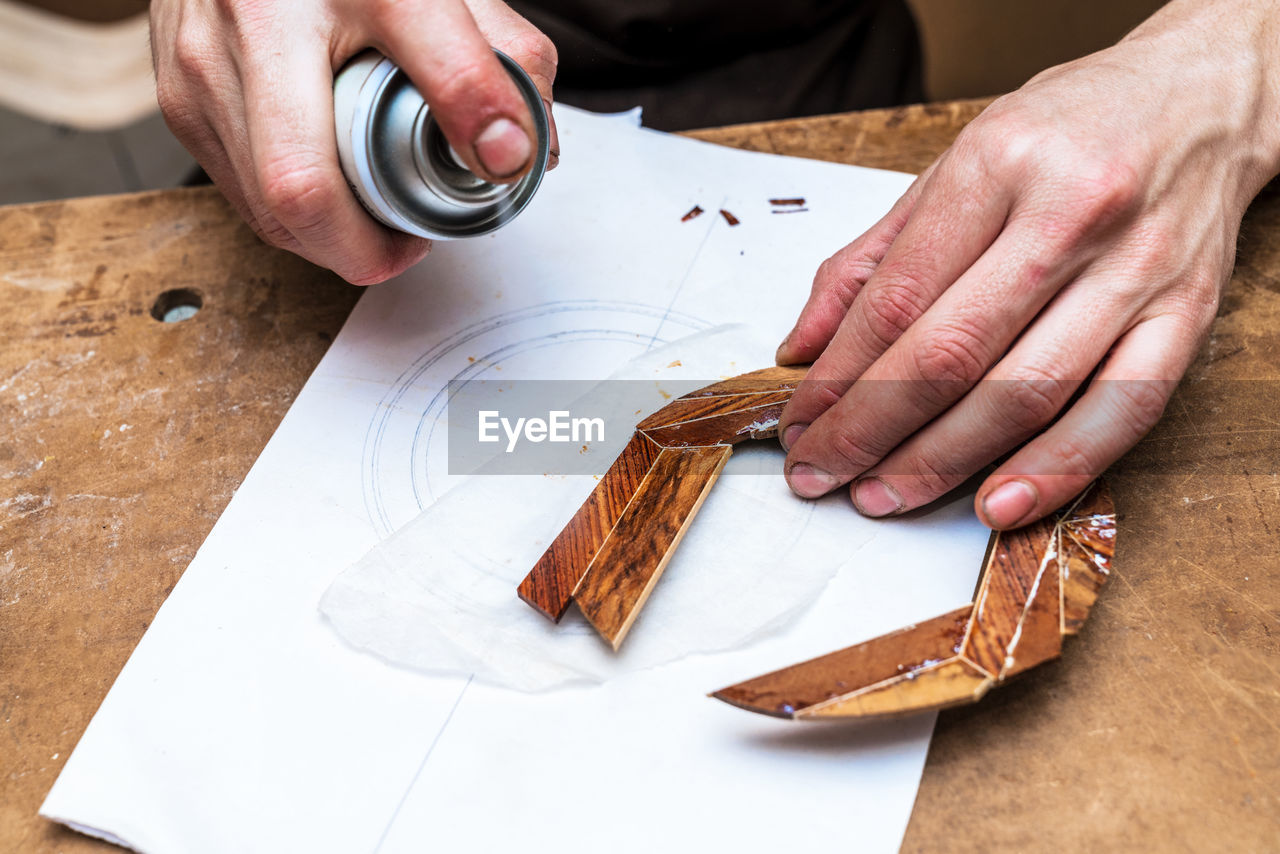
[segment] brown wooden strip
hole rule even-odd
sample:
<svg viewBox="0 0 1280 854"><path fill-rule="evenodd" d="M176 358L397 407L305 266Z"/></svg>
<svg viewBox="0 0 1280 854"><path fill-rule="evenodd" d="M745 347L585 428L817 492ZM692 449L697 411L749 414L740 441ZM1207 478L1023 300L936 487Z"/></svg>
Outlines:
<svg viewBox="0 0 1280 854"><path fill-rule="evenodd" d="M650 430L771 403L784 404L789 401L794 392L789 389L695 398L680 398L665 406L660 410L637 424L637 429Z"/></svg>
<svg viewBox="0 0 1280 854"><path fill-rule="evenodd" d="M684 395L682 399L706 397L729 394L755 393L767 391L794 390L804 378L811 366L776 366L755 371L730 378Z"/></svg>
<svg viewBox="0 0 1280 854"><path fill-rule="evenodd" d="M904 675L848 696L796 712L795 718L804 719L848 717L870 718L899 716L929 709L938 709L978 701L995 682L965 659L958 657Z"/></svg>
<svg viewBox="0 0 1280 854"><path fill-rule="evenodd" d="M1061 542L1060 564L1062 577L1062 598L1061 631L1065 634L1076 634L1082 626L1108 577L1109 562L1106 557L1083 546L1064 526Z"/></svg>
<svg viewBox="0 0 1280 854"><path fill-rule="evenodd" d="M1101 516L1111 516L1114 522L1115 510L1109 486L1105 481L1099 480L1094 482L1076 503L1070 506L1064 517L1070 520L1080 517Z"/></svg>
<svg viewBox="0 0 1280 854"><path fill-rule="evenodd" d="M612 530L661 451L657 444L637 432L597 485L589 497L562 530L518 587L519 597L557 623L568 607L573 592L587 571L597 551Z"/></svg>
<svg viewBox="0 0 1280 854"><path fill-rule="evenodd" d="M1068 635L1076 634L1082 626L1108 577L1114 552L1116 529L1115 511L1109 488L1105 482L1097 481L1078 503L1070 509L1061 525L1060 550L1059 560L1062 578L1061 633Z"/></svg>
<svg viewBox="0 0 1280 854"><path fill-rule="evenodd" d="M763 403L757 406L741 408L727 413L679 423L664 427L645 430L645 434L662 447L684 447L720 444L735 444L750 439L768 439L776 436L780 416L787 402L783 401Z"/></svg>
<svg viewBox="0 0 1280 854"><path fill-rule="evenodd" d="M1061 615L1060 552L1055 552L1055 558L1044 563L1018 627L1006 653L1004 666L999 675L1001 679L1014 675L1058 656L1062 646Z"/></svg>
<svg viewBox="0 0 1280 854"><path fill-rule="evenodd" d="M1054 531L1054 520L1047 519L1017 530L998 535L974 601L973 624L963 650L964 656L994 676L1002 672L1009 644L1015 633Z"/></svg>
<svg viewBox="0 0 1280 854"><path fill-rule="evenodd" d="M661 452L610 534L598 550L594 561L574 592L573 598L589 622L615 650L619 647L732 451L731 446L715 446L710 448L666 449Z"/></svg>
<svg viewBox="0 0 1280 854"><path fill-rule="evenodd" d="M1063 522L1063 527L1067 534L1087 550L1095 554L1099 565L1105 571L1114 553L1115 533L1115 520L1113 515L1096 514L1086 517L1079 517Z"/></svg>
<svg viewBox="0 0 1280 854"><path fill-rule="evenodd" d="M804 711L914 671L933 666L953 658L959 652L971 612L971 606L966 606L930 620L714 692L712 696L749 710L779 717L793 717Z"/></svg>

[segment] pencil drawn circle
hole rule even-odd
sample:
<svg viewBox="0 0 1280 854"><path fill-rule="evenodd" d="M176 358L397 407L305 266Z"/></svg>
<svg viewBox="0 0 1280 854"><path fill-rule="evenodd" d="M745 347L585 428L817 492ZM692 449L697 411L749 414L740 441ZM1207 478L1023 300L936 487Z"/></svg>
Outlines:
<svg viewBox="0 0 1280 854"><path fill-rule="evenodd" d="M363 497L367 515L381 537L387 537L455 484L448 472L445 414L450 382L480 379L604 379L640 352L712 326L705 320L658 306L642 303L602 300L552 301L483 318L430 347L404 371L379 402L366 431L362 456Z"/></svg>

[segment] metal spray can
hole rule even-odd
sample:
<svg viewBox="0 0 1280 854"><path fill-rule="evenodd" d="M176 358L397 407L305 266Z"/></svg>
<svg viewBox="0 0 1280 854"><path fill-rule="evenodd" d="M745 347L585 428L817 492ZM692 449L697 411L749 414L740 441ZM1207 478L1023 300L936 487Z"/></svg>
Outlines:
<svg viewBox="0 0 1280 854"><path fill-rule="evenodd" d="M421 94L397 64L372 49L357 56L340 71L334 81L335 122L340 163L350 187L371 215L387 226L426 238L445 239L476 236L494 231L513 219L532 199L548 166L549 128L541 97L529 76L513 59L498 51L494 51L523 96L532 115L536 134L533 163L529 172L513 184L492 184L471 173L454 154Z"/></svg>

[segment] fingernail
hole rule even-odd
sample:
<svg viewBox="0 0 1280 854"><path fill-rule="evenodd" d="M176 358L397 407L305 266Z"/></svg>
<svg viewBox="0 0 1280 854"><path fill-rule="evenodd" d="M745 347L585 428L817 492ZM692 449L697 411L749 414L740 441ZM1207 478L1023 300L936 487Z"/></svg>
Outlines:
<svg viewBox="0 0 1280 854"><path fill-rule="evenodd" d="M532 155L532 145L525 131L512 120L504 117L496 119L485 128L474 141L476 154L484 168L495 177L501 178L517 174L526 164Z"/></svg>
<svg viewBox="0 0 1280 854"><path fill-rule="evenodd" d="M905 503L897 493L886 483L877 477L865 477L856 482L853 494L853 498L856 509L863 515L871 517L880 517L899 512L905 507Z"/></svg>
<svg viewBox="0 0 1280 854"><path fill-rule="evenodd" d="M544 106L550 132L549 147L548 170L554 169L558 165L560 157L560 147L557 128L553 118L552 107L551 101L547 99L543 99Z"/></svg>
<svg viewBox="0 0 1280 854"><path fill-rule="evenodd" d="M1031 485L1021 480L1013 480L1005 483L987 495L982 502L984 516L993 527L1002 529L1012 527L1031 512L1037 504L1037 494Z"/></svg>
<svg viewBox="0 0 1280 854"><path fill-rule="evenodd" d="M807 428L808 425L802 424L793 424L786 428L781 437L780 442L784 450L789 451Z"/></svg>
<svg viewBox="0 0 1280 854"><path fill-rule="evenodd" d="M809 464L800 463L793 466L788 474L788 482L793 491L805 498L816 498L826 494L836 487L840 485L840 480L829 473L816 468Z"/></svg>

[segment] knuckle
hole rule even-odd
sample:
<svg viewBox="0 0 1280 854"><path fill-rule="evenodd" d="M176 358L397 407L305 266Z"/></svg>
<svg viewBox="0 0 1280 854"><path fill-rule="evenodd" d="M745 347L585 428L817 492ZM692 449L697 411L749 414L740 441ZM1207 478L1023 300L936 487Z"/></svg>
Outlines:
<svg viewBox="0 0 1280 854"><path fill-rule="evenodd" d="M1070 394L1067 383L1038 370L1024 368L1003 382L1003 398L1000 402L1001 412L1018 436L1025 436L1043 427L1055 417Z"/></svg>
<svg viewBox="0 0 1280 854"><path fill-rule="evenodd" d="M1119 395L1121 408L1127 421L1138 435L1144 434L1153 427L1163 414L1167 402L1166 383L1153 380L1116 380L1116 390Z"/></svg>
<svg viewBox="0 0 1280 854"><path fill-rule="evenodd" d="M828 456L837 463L833 474L848 476L855 476L863 471L880 456L868 450L869 445L858 436L853 435L847 428L840 428L830 434L827 444Z"/></svg>
<svg viewBox="0 0 1280 854"><path fill-rule="evenodd" d="M209 43L189 28L178 31L172 47L172 59L175 70L183 78L198 81L207 81L213 76L214 54Z"/></svg>
<svg viewBox="0 0 1280 854"><path fill-rule="evenodd" d="M928 338L911 356L916 377L938 392L946 394L948 399L954 397L957 385L967 388L982 378L987 366L983 346L976 335L969 331L954 326L939 329L931 333Z"/></svg>
<svg viewBox="0 0 1280 854"><path fill-rule="evenodd" d="M961 470L954 465L947 456L940 456L934 452L925 452L916 456L910 461L907 473L921 492L936 495L941 495L966 478L968 473Z"/></svg>
<svg viewBox="0 0 1280 854"><path fill-rule="evenodd" d="M444 109L458 109L466 105L475 103L479 94L489 92L494 84L484 61L487 57L473 57L452 67L447 74L440 79L435 87L436 102Z"/></svg>
<svg viewBox="0 0 1280 854"><path fill-rule="evenodd" d="M1104 226L1113 222L1131 210L1142 193L1142 186L1137 173L1132 166L1115 157L1103 156L1082 159L1074 168L1074 177L1068 194L1068 204L1089 226Z"/></svg>
<svg viewBox="0 0 1280 854"><path fill-rule="evenodd" d="M920 294L923 288L908 275L900 273L891 281L878 284L873 288L864 290L862 307L868 331L881 346L886 348L894 343L924 312L927 307L924 299Z"/></svg>
<svg viewBox="0 0 1280 854"><path fill-rule="evenodd" d="M987 171L996 174L1012 172L1022 174L1039 161L1048 141L1041 132L1010 113L999 113L982 125L972 142L977 145Z"/></svg>
<svg viewBox="0 0 1280 854"><path fill-rule="evenodd" d="M1051 473L1062 475L1091 476L1096 474L1093 454L1079 436L1064 436L1056 439L1051 445L1048 450L1052 464L1047 471Z"/></svg>
<svg viewBox="0 0 1280 854"><path fill-rule="evenodd" d="M841 263L834 258L827 258L819 267L812 286L812 294L816 296L824 296L835 301L847 310L861 289L861 281L855 276L850 276Z"/></svg>
<svg viewBox="0 0 1280 854"><path fill-rule="evenodd" d="M264 205L274 218L290 229L309 229L324 223L331 215L337 201L332 182L325 168L312 157L296 155L269 159L257 176Z"/></svg>
<svg viewBox="0 0 1280 854"><path fill-rule="evenodd" d="M1152 303L1143 319L1165 316L1173 320L1187 337L1202 343L1218 314L1222 298L1222 291L1226 276L1220 278L1210 270L1196 270L1175 277Z"/></svg>
<svg viewBox="0 0 1280 854"><path fill-rule="evenodd" d="M841 399L844 386L840 385L837 380L817 379L803 379L783 413L780 425L783 429L793 423L810 423L820 414L827 411Z"/></svg>
<svg viewBox="0 0 1280 854"><path fill-rule="evenodd" d="M540 31L530 29L514 36L504 45L505 51L532 73L541 73L553 79L558 62L558 52L553 42Z"/></svg>
<svg viewBox="0 0 1280 854"><path fill-rule="evenodd" d="M1079 158L1070 175L1061 176L1054 181L1062 186L1062 192L1051 196L1053 203L1043 205L1040 215L1043 219L1042 233L1048 247L1055 249L1073 245L1086 236L1095 234L1122 220L1134 210L1142 190L1136 174L1132 167L1116 158L1083 156Z"/></svg>

